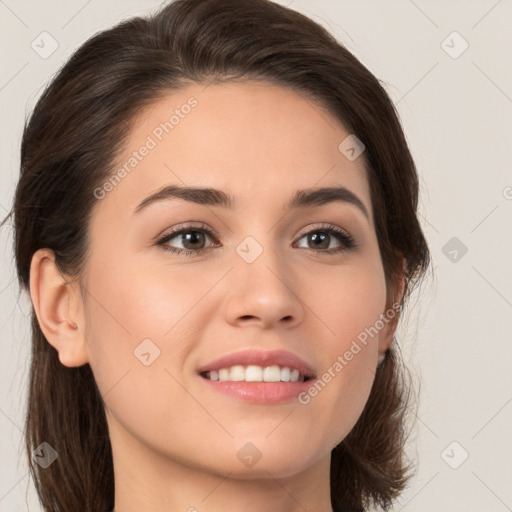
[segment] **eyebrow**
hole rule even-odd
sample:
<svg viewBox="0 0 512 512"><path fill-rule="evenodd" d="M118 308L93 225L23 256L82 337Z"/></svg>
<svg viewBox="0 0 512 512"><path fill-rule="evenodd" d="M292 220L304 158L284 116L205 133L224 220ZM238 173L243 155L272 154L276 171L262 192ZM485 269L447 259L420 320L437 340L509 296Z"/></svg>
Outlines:
<svg viewBox="0 0 512 512"><path fill-rule="evenodd" d="M135 209L136 214L151 205L157 202L173 199L180 199L201 205L222 207L234 210L236 202L234 197L222 191L213 188L193 187L184 187L176 185L169 185L144 199ZM335 202L340 202L350 204L358 208L365 216L369 221L369 214L364 204L356 194L344 187L341 186L337 187L328 187L309 189L297 190L292 198L285 207L285 211L300 208L323 205Z"/></svg>

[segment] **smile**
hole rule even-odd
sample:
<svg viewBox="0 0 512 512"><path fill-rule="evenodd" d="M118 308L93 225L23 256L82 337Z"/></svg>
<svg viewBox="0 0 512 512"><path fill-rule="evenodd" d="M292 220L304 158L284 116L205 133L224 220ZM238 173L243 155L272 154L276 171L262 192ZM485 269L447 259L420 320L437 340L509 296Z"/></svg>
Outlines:
<svg viewBox="0 0 512 512"><path fill-rule="evenodd" d="M304 382L310 378L301 373L295 368L291 368L287 366L281 367L277 365L267 366L266 367L255 365L241 366L243 365L235 365L228 368L222 368L218 370L213 370L200 374L205 378L213 381L228 382L266 382L270 383L279 382Z"/></svg>

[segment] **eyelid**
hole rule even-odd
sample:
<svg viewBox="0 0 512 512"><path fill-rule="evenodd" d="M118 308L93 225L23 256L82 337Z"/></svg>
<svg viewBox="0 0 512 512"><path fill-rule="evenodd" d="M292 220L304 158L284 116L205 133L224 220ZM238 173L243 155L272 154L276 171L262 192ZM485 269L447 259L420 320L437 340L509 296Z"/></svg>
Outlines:
<svg viewBox="0 0 512 512"><path fill-rule="evenodd" d="M161 246L166 250L179 254L189 255L198 255L203 253L210 249L219 248L219 237L214 229L201 222L195 224L191 221L180 226L171 228L165 231L155 239L155 244ZM345 248L336 250L329 249L327 250L316 250L308 247L307 250L316 252L319 254L338 254L352 249L356 249L359 245L351 234L339 226L331 223L314 223L303 228L293 243L293 247L302 238L311 233L324 231L334 233ZM185 232L194 230L201 231L213 240L215 246L193 250L177 248L166 248L165 245L168 240L176 237Z"/></svg>
<svg viewBox="0 0 512 512"><path fill-rule="evenodd" d="M156 237L155 237L154 241L157 242L162 239L172 234L176 235L180 233L185 230L190 229L204 230L208 235L218 240L219 236L215 230L206 224L201 222L194 224L195 221L190 221L190 223L188 222L175 228L169 228L164 231Z"/></svg>
<svg viewBox="0 0 512 512"><path fill-rule="evenodd" d="M197 224L192 224L196 221L190 221L191 223L187 223L176 228L169 228L162 232L162 233L155 237L155 241L156 241L171 234L175 234L187 229L202 229L213 236L218 239L219 237L218 233L212 228L204 223L200 222ZM353 238L346 230L334 224L328 223L314 223L303 228L297 236L298 239L314 230L329 229L340 232L350 238Z"/></svg>
<svg viewBox="0 0 512 512"><path fill-rule="evenodd" d="M346 230L334 224L328 223L314 223L316 224L309 225L304 228L296 238L299 239L313 231L326 230L332 230L340 233L344 235L348 238L354 238Z"/></svg>
<svg viewBox="0 0 512 512"><path fill-rule="evenodd" d="M327 232L332 236L333 234L344 247L340 249L331 250L317 250L309 247L308 250L316 252L317 254L332 255L336 255L355 250L359 248L359 243L349 232L337 225L330 223L317 223L305 227L298 236L294 244L295 244L303 237L316 232Z"/></svg>

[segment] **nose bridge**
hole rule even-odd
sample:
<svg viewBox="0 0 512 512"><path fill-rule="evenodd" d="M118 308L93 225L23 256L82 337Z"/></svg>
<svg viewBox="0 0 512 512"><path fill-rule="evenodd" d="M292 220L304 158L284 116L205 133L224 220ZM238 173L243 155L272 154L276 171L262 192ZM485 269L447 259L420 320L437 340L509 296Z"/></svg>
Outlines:
<svg viewBox="0 0 512 512"><path fill-rule="evenodd" d="M236 273L240 273L246 283L250 281L254 284L264 283L266 287L270 286L280 288L286 286L291 267L287 266L285 261L286 255L282 248L274 239L272 232L260 234L255 236L249 235L236 246L235 251L238 256L235 261Z"/></svg>
<svg viewBox="0 0 512 512"><path fill-rule="evenodd" d="M235 253L234 268L230 279L227 308L227 314L229 322L236 322L243 318L255 318L267 325L284 320L288 322L301 320L303 315L302 306L293 284L298 282L292 274L294 270L286 263L286 253L281 246L274 244L272 233L266 233L258 236L259 240L254 236L248 236L236 246Z"/></svg>

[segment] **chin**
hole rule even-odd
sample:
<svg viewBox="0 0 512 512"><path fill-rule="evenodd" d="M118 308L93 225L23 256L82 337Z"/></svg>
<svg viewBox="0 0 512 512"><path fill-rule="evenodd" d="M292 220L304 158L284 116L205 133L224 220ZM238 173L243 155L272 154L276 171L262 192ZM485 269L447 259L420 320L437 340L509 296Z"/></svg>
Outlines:
<svg viewBox="0 0 512 512"><path fill-rule="evenodd" d="M255 443L247 442L235 451L234 457L225 457L226 451L218 458L214 472L224 476L229 473L230 478L241 480L250 480L273 477L278 478L287 478L302 472L320 461L320 449L317 453L311 452L306 452L297 445L286 449L281 448L277 451L267 443L261 442L258 449ZM221 457L222 461L219 466Z"/></svg>

